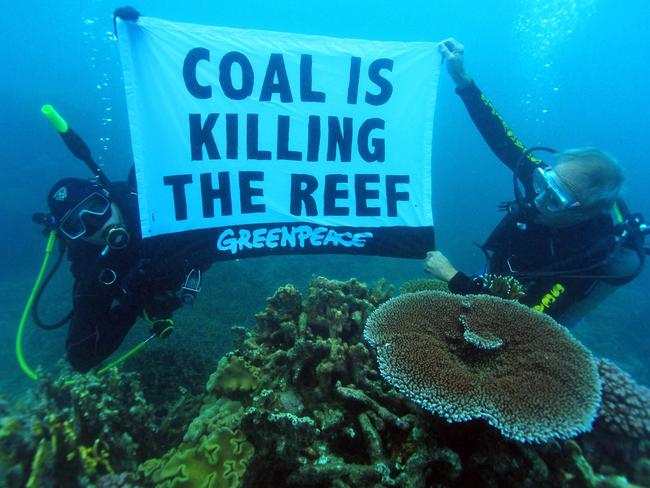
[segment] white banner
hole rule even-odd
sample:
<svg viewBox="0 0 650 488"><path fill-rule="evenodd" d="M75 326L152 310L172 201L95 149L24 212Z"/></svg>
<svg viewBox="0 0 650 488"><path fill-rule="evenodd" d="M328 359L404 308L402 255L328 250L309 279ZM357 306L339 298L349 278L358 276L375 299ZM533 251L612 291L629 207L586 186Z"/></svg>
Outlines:
<svg viewBox="0 0 650 488"><path fill-rule="evenodd" d="M224 258L278 252L360 252L372 254L420 257L433 246L433 222L431 204L431 153L433 118L440 62L435 43L366 41L174 23L146 17L134 22L117 21L137 181L142 237L203 229L214 229L216 249Z"/></svg>

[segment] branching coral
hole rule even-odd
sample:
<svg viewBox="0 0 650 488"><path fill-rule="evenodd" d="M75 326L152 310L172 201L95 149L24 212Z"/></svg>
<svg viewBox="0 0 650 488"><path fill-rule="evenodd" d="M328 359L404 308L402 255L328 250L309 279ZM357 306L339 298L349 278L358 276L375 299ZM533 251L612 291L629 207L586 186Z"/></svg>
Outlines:
<svg viewBox="0 0 650 488"><path fill-rule="evenodd" d="M365 337L377 350L380 369L384 378L420 405L452 422L481 418L500 430L506 437L527 442L540 442L555 437L565 438L590 429L600 400L600 385L592 355L562 327L547 316L514 302L488 296L474 296L462 297L442 292L422 292L400 296L386 303L371 315L366 324Z"/></svg>

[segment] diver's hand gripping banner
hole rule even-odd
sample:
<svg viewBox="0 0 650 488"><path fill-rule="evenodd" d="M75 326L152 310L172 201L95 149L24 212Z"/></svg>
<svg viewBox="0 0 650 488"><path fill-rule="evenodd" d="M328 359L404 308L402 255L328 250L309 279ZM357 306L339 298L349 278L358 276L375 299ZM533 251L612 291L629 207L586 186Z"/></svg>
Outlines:
<svg viewBox="0 0 650 488"><path fill-rule="evenodd" d="M117 21L127 100L143 237L205 229L200 235L211 234L219 259L278 253L355 253L420 258L433 247L433 223L431 203L431 152L434 109L440 63L435 43L376 42L173 23L151 18L140 18L138 22Z"/></svg>

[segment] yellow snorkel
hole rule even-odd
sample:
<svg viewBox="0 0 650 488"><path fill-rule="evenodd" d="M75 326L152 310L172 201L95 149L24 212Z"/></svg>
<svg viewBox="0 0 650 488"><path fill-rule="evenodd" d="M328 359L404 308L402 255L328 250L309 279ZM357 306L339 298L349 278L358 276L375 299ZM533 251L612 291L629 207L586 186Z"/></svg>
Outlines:
<svg viewBox="0 0 650 488"><path fill-rule="evenodd" d="M16 338L15 351L19 365L28 377L34 380L38 380L38 374L28 365L23 353L22 345L26 323L35 302L38 302L39 294L42 285L45 286L51 275L43 281L57 238L57 231L44 215L40 213L41 217L38 221L45 224L50 229L45 252L45 256L36 280L22 314L19 324ZM70 151L78 158L84 161L101 183L107 187L111 183L92 157L90 149L80 136L73 131L65 120L50 104L42 106L41 111L59 134ZM97 370L97 374L101 374L124 361L136 353L155 337L164 338L168 337L174 329L172 319L150 320L145 310L144 315L146 321L152 326L151 335L146 339L113 361ZM53 326L43 326L35 316L36 323L46 329L53 329L67 322L69 316ZM58 266L58 263L54 267L54 272Z"/></svg>
<svg viewBox="0 0 650 488"><path fill-rule="evenodd" d="M38 301L39 292L57 239L57 232L50 223L45 222L46 227L50 229L43 261L35 283L27 301L20 320L16 336L15 351L19 365L28 377L34 380L38 379L37 373L28 365L23 352L23 338L26 324L35 302ZM69 126L65 120L50 104L42 106L41 111L60 135L68 148L76 157L84 161L99 180L104 184L110 183L99 166L93 160L88 146Z"/></svg>
<svg viewBox="0 0 650 488"><path fill-rule="evenodd" d="M90 148L77 133L72 130L66 122L51 105L47 104L41 108L41 112L52 124L59 134L66 145L73 155L85 163L103 186L109 186L110 182L98 164L93 160Z"/></svg>

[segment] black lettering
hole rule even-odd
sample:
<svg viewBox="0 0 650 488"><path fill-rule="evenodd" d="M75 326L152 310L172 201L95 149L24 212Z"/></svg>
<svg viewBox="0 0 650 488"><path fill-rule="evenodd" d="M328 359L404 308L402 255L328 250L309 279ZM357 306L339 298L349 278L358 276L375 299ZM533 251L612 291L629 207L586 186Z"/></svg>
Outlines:
<svg viewBox="0 0 650 488"><path fill-rule="evenodd" d="M326 101L325 93L312 90L312 55L301 55L300 68L300 93L301 101L306 102L315 102L322 103Z"/></svg>
<svg viewBox="0 0 650 488"><path fill-rule="evenodd" d="M259 114L247 114L247 159L252 160L271 160L271 152L267 150L259 150Z"/></svg>
<svg viewBox="0 0 650 488"><path fill-rule="evenodd" d="M203 146L205 146L208 154L208 159L213 160L221 159L212 131L218 118L219 113L209 113L203 125L201 123L201 114L189 114L189 123L191 150L191 157L192 161L199 161L203 160Z"/></svg>
<svg viewBox="0 0 650 488"><path fill-rule="evenodd" d="M363 122L359 128L357 144L360 156L367 162L374 162L372 161L384 162L385 158L385 140L382 138L372 138L372 145L373 151L370 150L369 138L370 134L373 129L379 129L384 130L385 126L385 120L378 118L372 118Z"/></svg>
<svg viewBox="0 0 650 488"><path fill-rule="evenodd" d="M210 218L215 216L214 200L219 198L221 207L221 216L232 215L232 202L229 176L229 172L218 172L218 189L212 187L212 173L204 173L200 175L201 190L203 217Z"/></svg>
<svg viewBox="0 0 650 488"><path fill-rule="evenodd" d="M311 115L308 120L308 140L307 157L307 161L313 162L318 161L320 144L321 132L320 133L321 127L320 118L319 116Z"/></svg>
<svg viewBox="0 0 650 488"><path fill-rule="evenodd" d="M347 162L351 161L352 138L352 118L348 117L343 117L343 129L341 129L340 120L334 116L328 116L328 138L327 161L336 161L337 147L339 148L341 162Z"/></svg>
<svg viewBox="0 0 650 488"><path fill-rule="evenodd" d="M339 183L347 183L348 179L347 175L343 174L329 174L325 176L324 201L324 209L323 211L325 216L345 216L349 215L349 207L336 207L336 201L340 199L347 199L349 195L349 191L346 189L338 189L337 187Z"/></svg>
<svg viewBox="0 0 650 488"><path fill-rule="evenodd" d="M251 181L264 181L264 173L260 171L243 171L239 173L239 182L241 214L260 213L265 212L265 204L253 204L252 201L253 197L263 197L263 188L251 188Z"/></svg>
<svg viewBox="0 0 650 488"><path fill-rule="evenodd" d="M410 183L410 179L409 175L386 175L386 192L387 214L388 217L397 217L397 201L409 201L410 197L409 192L398 192L395 187L399 184L406 184Z"/></svg>
<svg viewBox="0 0 650 488"><path fill-rule="evenodd" d="M381 70L386 69L391 72L393 68L393 60L385 58L374 60L369 67L368 72L369 79L379 87L380 91L377 95L366 92L365 101L371 105L381 105L387 102L392 95L393 87L390 81L381 74Z"/></svg>
<svg viewBox="0 0 650 488"><path fill-rule="evenodd" d="M212 86L199 84L196 75L197 65L199 61L205 60L210 61L210 53L208 49L204 48L194 48L189 51L185 58L183 66L183 78L187 89L190 94L196 98L201 99L209 99L212 95Z"/></svg>
<svg viewBox="0 0 650 488"><path fill-rule="evenodd" d="M317 189L318 185L317 179L313 176L308 174L291 174L290 214L299 216L302 215L302 207L304 203L306 211L305 216L313 216L317 215L317 208L315 200L312 194Z"/></svg>
<svg viewBox="0 0 650 488"><path fill-rule="evenodd" d="M254 83L254 74L252 66L249 60L243 53L232 51L222 57L219 67L219 79L222 90L225 96L233 100L241 100L246 98L252 94ZM235 63L240 66L242 74L241 88L234 88L232 77L232 68Z"/></svg>
<svg viewBox="0 0 650 488"><path fill-rule="evenodd" d="M302 153L299 151L289 150L288 145L289 145L290 125L290 117L286 115L278 115L278 133L277 156L277 160L287 160L300 161L302 157Z"/></svg>
<svg viewBox="0 0 650 488"><path fill-rule="evenodd" d="M380 207L368 207L367 200L371 199L378 200L379 198L379 190L370 190L366 187L368 183L377 183L381 180L378 174L357 174L355 177L356 214L358 216L380 216Z"/></svg>
<svg viewBox="0 0 650 488"><path fill-rule="evenodd" d="M177 221L186 220L188 216L187 211L187 202L185 189L185 185L192 183L192 174L184 174L182 175L172 175L163 177L163 182L165 186L172 186L172 190L175 214L175 218Z"/></svg>
<svg viewBox="0 0 650 488"><path fill-rule="evenodd" d="M358 100L358 94L360 73L361 61L361 57L352 57L351 59L349 79L347 102L349 104L356 104Z"/></svg>
<svg viewBox="0 0 650 488"><path fill-rule="evenodd" d="M232 114L226 114L226 142L227 140L226 148L227 158L232 160L238 158L238 114L234 113Z"/></svg>
<svg viewBox="0 0 650 488"><path fill-rule="evenodd" d="M293 101L288 78L282 54L276 53L272 53L270 57L260 95L260 101L270 101L273 93L279 93L281 102L286 103ZM278 81L275 82L276 76Z"/></svg>

